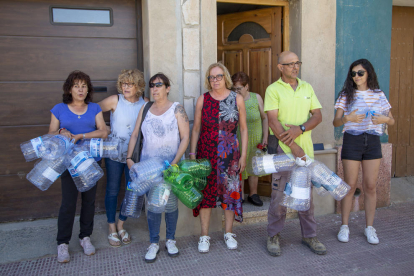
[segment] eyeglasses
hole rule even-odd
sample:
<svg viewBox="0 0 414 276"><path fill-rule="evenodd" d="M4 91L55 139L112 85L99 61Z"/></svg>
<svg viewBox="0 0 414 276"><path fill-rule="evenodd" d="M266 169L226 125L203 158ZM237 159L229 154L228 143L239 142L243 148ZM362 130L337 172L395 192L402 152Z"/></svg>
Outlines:
<svg viewBox="0 0 414 276"><path fill-rule="evenodd" d="M123 83L122 82L121 87L127 86L125 87L131 88L136 84L132 83Z"/></svg>
<svg viewBox="0 0 414 276"><path fill-rule="evenodd" d="M221 81L223 79L223 75L221 74L219 74L215 76L208 76L208 80L211 82L216 81Z"/></svg>
<svg viewBox="0 0 414 276"><path fill-rule="evenodd" d="M351 76L354 77L358 74L358 76L362 77L362 75L363 77L366 71L362 70L357 71L359 72L353 71L351 72Z"/></svg>
<svg viewBox="0 0 414 276"><path fill-rule="evenodd" d="M290 68L292 68L296 66L296 67L300 68L302 64L302 62L298 61L297 62L293 62L285 64L281 64L284 65L285 65L289 67Z"/></svg>
<svg viewBox="0 0 414 276"><path fill-rule="evenodd" d="M245 87L243 86L241 87L233 87L233 90L236 92L241 92L241 90Z"/></svg>
<svg viewBox="0 0 414 276"><path fill-rule="evenodd" d="M161 82L156 82L158 83L150 83L149 86L151 88L157 87L157 88L161 87L163 87L161 86L165 84Z"/></svg>

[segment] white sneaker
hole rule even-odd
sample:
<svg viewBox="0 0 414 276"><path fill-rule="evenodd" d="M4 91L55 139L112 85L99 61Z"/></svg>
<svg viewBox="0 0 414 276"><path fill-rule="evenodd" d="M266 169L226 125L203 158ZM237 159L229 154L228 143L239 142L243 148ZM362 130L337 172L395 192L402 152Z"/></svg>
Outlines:
<svg viewBox="0 0 414 276"><path fill-rule="evenodd" d="M84 254L88 255L88 256L96 254L95 253L95 248L92 244L90 240L90 237L84 237L83 239L79 239L81 247L83 248L84 252Z"/></svg>
<svg viewBox="0 0 414 276"><path fill-rule="evenodd" d="M342 225L340 228L340 230L337 236L337 237L340 242L344 242L345 243L349 241L349 235L350 233L348 225Z"/></svg>
<svg viewBox="0 0 414 276"><path fill-rule="evenodd" d="M57 247L58 251L58 257L57 259L59 263L66 263L70 261L70 255L68 251L68 244L62 243L64 244L61 244Z"/></svg>
<svg viewBox="0 0 414 276"><path fill-rule="evenodd" d="M205 253L209 252L210 242L209 243L210 237L208 236L201 236L199 240L198 247L198 251L201 253Z"/></svg>
<svg viewBox="0 0 414 276"><path fill-rule="evenodd" d="M168 255L171 257L175 257L179 255L179 251L177 247L176 246L176 241L174 240L168 239L165 246L168 252Z"/></svg>
<svg viewBox="0 0 414 276"><path fill-rule="evenodd" d="M237 249L237 241L233 238L237 235L229 232L224 235L224 240L227 246L227 248L233 250L233 249Z"/></svg>
<svg viewBox="0 0 414 276"><path fill-rule="evenodd" d="M378 244L379 242L379 240L377 236L375 228L371 226L369 226L365 229L364 233L367 238L367 241L371 244Z"/></svg>
<svg viewBox="0 0 414 276"><path fill-rule="evenodd" d="M159 254L159 245L156 243L151 243L151 245L147 248L147 252L145 256L145 262L150 263L155 262L155 261L157 257L158 252Z"/></svg>

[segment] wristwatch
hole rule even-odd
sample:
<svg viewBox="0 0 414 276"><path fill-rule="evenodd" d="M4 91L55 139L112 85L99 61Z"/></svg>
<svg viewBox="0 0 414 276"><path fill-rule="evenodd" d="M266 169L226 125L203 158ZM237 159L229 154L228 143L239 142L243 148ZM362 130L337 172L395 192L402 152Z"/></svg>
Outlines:
<svg viewBox="0 0 414 276"><path fill-rule="evenodd" d="M303 125L299 125L300 128L302 132L302 134L306 131L306 127Z"/></svg>

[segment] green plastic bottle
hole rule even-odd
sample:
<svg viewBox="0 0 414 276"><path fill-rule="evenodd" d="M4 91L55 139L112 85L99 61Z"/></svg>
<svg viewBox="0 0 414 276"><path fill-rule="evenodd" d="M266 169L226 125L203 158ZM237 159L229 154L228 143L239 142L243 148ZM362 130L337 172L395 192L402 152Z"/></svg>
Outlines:
<svg viewBox="0 0 414 276"><path fill-rule="evenodd" d="M200 159L192 160L188 159L190 160L182 160L178 165L180 169L181 170L194 176L199 178L206 177L211 174L212 167L210 161L207 159Z"/></svg>
<svg viewBox="0 0 414 276"><path fill-rule="evenodd" d="M195 177L194 180L194 187L200 191L204 190L205 186L206 188L207 183L207 179L205 177L201 178L199 178Z"/></svg>
<svg viewBox="0 0 414 276"><path fill-rule="evenodd" d="M192 209L196 208L199 205L203 198L203 194L197 189L195 187L191 187L189 190L185 190L185 191L177 189L177 187L173 185L171 185L172 189L173 192L184 205L189 208Z"/></svg>

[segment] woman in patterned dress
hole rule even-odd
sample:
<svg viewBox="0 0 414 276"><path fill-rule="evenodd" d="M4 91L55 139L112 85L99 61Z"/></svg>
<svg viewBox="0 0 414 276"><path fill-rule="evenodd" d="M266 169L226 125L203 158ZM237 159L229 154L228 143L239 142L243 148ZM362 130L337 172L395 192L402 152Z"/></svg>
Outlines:
<svg viewBox="0 0 414 276"><path fill-rule="evenodd" d="M201 229L201 235L198 245L199 252L205 253L209 251L210 239L208 235L210 219L212 208L220 207L224 210L225 218L225 229L224 240L228 249L237 249L237 241L233 238L237 235L232 233L233 221L236 220L242 223L242 203L240 173L244 171L246 165L247 145L248 135L246 121L246 112L243 97L230 90L232 83L230 75L226 67L220 63L211 64L206 72L205 86L209 91L199 97L196 104L194 124L192 132L190 157L193 159L208 158L212 165L212 173L208 176L206 187L203 191L204 199L193 211L194 216L200 215ZM237 134L237 127L240 127L242 146L242 151L240 156Z"/></svg>
<svg viewBox="0 0 414 276"><path fill-rule="evenodd" d="M259 94L251 92L249 92L249 78L247 74L243 72L238 72L232 76L233 90L237 93L243 96L246 110L246 118L248 130L248 143L247 160L250 161L257 149L257 145L261 143L263 146L267 146L268 136L268 120L267 115L264 111L263 106L263 100ZM258 181L258 177L253 175L249 175L246 169L242 174L242 192L243 190L243 184L245 179L248 179L249 187L249 192L248 201L254 205L262 207L263 203L257 193ZM240 133L238 131L238 137L240 137Z"/></svg>

